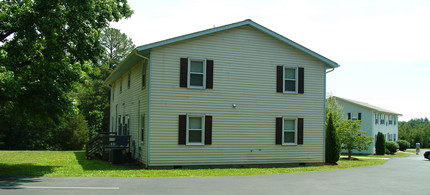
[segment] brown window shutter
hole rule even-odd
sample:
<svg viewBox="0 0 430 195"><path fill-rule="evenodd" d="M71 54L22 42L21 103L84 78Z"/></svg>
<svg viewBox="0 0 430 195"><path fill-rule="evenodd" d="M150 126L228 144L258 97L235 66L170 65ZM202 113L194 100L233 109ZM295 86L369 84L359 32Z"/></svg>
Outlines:
<svg viewBox="0 0 430 195"><path fill-rule="evenodd" d="M276 118L276 144L282 144L282 120L284 119L280 118Z"/></svg>
<svg viewBox="0 0 430 195"><path fill-rule="evenodd" d="M186 144L186 124L187 116L185 115L179 115L179 131L178 140L178 144L182 145Z"/></svg>
<svg viewBox="0 0 430 195"><path fill-rule="evenodd" d="M303 94L304 92L304 68L298 68L298 92L299 94Z"/></svg>
<svg viewBox="0 0 430 195"><path fill-rule="evenodd" d="M358 113L358 120L361 120L361 113Z"/></svg>
<svg viewBox="0 0 430 195"><path fill-rule="evenodd" d="M205 145L209 145L212 144L212 116L205 116Z"/></svg>
<svg viewBox="0 0 430 195"><path fill-rule="evenodd" d="M180 61L180 87L184 87L187 88L187 84L188 70L188 58L181 58Z"/></svg>
<svg viewBox="0 0 430 195"><path fill-rule="evenodd" d="M302 123L304 123L303 118L298 118L298 137L297 144L299 144L299 145L303 144L303 128L304 124Z"/></svg>
<svg viewBox="0 0 430 195"><path fill-rule="evenodd" d="M208 89L212 89L213 87L213 71L214 61L212 60L207 60L206 63L206 88Z"/></svg>
<svg viewBox="0 0 430 195"><path fill-rule="evenodd" d="M279 92L283 92L283 66L277 66L277 75L276 79L277 78L276 84L277 90L275 91Z"/></svg>

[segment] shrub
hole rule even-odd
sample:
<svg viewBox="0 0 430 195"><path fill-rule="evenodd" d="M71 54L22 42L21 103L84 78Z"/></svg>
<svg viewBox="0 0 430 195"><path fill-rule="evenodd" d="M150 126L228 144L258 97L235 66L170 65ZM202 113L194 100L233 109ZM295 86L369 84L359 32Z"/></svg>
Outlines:
<svg viewBox="0 0 430 195"><path fill-rule="evenodd" d="M386 142L386 147L388 150L390 155L391 154L395 154L399 148L399 145L395 142L390 141Z"/></svg>
<svg viewBox="0 0 430 195"><path fill-rule="evenodd" d="M399 146L399 150L403 151L407 151L405 150L410 147L410 143L404 140L398 140L397 143Z"/></svg>
<svg viewBox="0 0 430 195"><path fill-rule="evenodd" d="M339 160L341 149L341 143L335 128L333 121L333 117L331 113L330 113L326 129L326 151L325 156L326 162L331 163L335 163Z"/></svg>
<svg viewBox="0 0 430 195"><path fill-rule="evenodd" d="M385 138L384 134L383 134L380 132L378 132L377 137L376 144L375 142L376 154L379 155L384 155L386 147Z"/></svg>

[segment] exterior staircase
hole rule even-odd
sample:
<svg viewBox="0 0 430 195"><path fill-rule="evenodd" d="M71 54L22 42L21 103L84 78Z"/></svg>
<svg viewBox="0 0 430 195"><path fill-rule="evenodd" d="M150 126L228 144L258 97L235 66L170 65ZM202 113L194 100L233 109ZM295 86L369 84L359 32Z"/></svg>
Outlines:
<svg viewBox="0 0 430 195"><path fill-rule="evenodd" d="M118 136L116 132L99 132L96 136L86 143L86 159L90 159L97 158L105 160L109 160L109 154L111 150L116 149L124 149L128 152L130 152L130 136ZM124 137L126 138L125 143L124 142ZM118 143L121 139L122 143Z"/></svg>

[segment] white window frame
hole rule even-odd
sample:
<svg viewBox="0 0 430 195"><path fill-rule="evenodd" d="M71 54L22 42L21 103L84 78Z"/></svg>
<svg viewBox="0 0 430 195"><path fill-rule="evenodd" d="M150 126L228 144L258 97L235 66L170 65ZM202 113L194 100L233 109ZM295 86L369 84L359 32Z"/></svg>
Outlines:
<svg viewBox="0 0 430 195"><path fill-rule="evenodd" d="M380 124L386 125L385 124L385 114L381 114L380 119Z"/></svg>
<svg viewBox="0 0 430 195"><path fill-rule="evenodd" d="M298 131L297 126L298 118L296 117L285 117L284 115L282 122L282 145L297 145ZM284 139L285 137L285 132L294 132L294 143L286 143ZM294 130L285 130L285 121L288 120L294 120Z"/></svg>
<svg viewBox="0 0 430 195"><path fill-rule="evenodd" d="M375 124L379 124L379 117L377 116L379 116L376 112L375 115Z"/></svg>
<svg viewBox="0 0 430 195"><path fill-rule="evenodd" d="M186 127L186 145L204 145L205 143L205 114L187 114ZM201 118L201 125L202 127L201 132L202 130L201 138L201 143L189 142L189 132L190 130L193 131L193 130L195 131L199 129L190 129L189 127L190 116L191 117L197 117Z"/></svg>
<svg viewBox="0 0 430 195"><path fill-rule="evenodd" d="M351 113L351 120L358 120L358 113Z"/></svg>
<svg viewBox="0 0 430 195"><path fill-rule="evenodd" d="M202 89L206 89L206 71L207 59L199 58L188 58L188 62L187 83L187 88ZM190 85L191 79L191 74L201 74L203 75L203 79L202 86L194 86ZM196 61L203 62L203 73L195 73L191 72L191 63L192 61Z"/></svg>
<svg viewBox="0 0 430 195"><path fill-rule="evenodd" d="M298 92L298 66L295 66L283 65L283 75L282 79L283 83L283 93L297 94ZM286 80L293 81L293 79L285 79L285 75L286 69L294 69L295 71L295 80L294 78L295 84L295 91L286 91L285 88L286 88L285 83Z"/></svg>

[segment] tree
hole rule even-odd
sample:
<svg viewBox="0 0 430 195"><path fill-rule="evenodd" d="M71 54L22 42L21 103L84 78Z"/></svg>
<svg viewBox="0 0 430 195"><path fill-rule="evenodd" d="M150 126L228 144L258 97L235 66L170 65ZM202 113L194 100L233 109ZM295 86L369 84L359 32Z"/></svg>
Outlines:
<svg viewBox="0 0 430 195"><path fill-rule="evenodd" d="M339 159L341 150L341 143L333 123L333 116L330 112L328 122L326 128L326 145L325 158L326 162L335 164Z"/></svg>
<svg viewBox="0 0 430 195"><path fill-rule="evenodd" d="M20 1L0 1L0 59L0 110L6 110L14 112L14 116L20 115L24 117L41 118L39 119L53 118L57 120L61 115L71 110L72 100L66 95L75 89L75 83L83 79L82 73L87 67L83 66L85 61L97 62L103 51L99 40L102 29L108 26L110 21L117 21L124 17L129 17L132 13L126 0L100 0L72 1L64 0L58 1L28 0Z"/></svg>
<svg viewBox="0 0 430 195"><path fill-rule="evenodd" d="M376 151L376 155L384 155L385 153L386 144L385 141L385 137L383 133L379 132L378 132L376 141L375 145Z"/></svg>
<svg viewBox="0 0 430 195"><path fill-rule="evenodd" d="M108 64L110 69L114 69L135 47L135 46L130 38L128 38L126 34L120 32L120 30L113 28L108 28L103 31L101 41L102 45L105 49L106 50L103 56L103 63Z"/></svg>
<svg viewBox="0 0 430 195"><path fill-rule="evenodd" d="M359 151L363 150L367 150L370 145L373 141L373 137L365 135L365 132L360 130L360 125L361 121L348 120L344 120L341 125L340 130L339 128L338 132L342 145L342 149L344 149L348 150L348 159L351 159L352 151L354 149Z"/></svg>
<svg viewBox="0 0 430 195"><path fill-rule="evenodd" d="M343 107L337 103L336 98L337 97L331 96L326 100L326 127L328 124L328 120L330 113L332 116L335 129L339 129L341 125L341 123L344 119Z"/></svg>
<svg viewBox="0 0 430 195"><path fill-rule="evenodd" d="M85 73L91 70L90 63L97 64L103 53L103 48L100 41L101 30L107 27L111 21L117 21L122 18L131 16L132 12L126 0L98 0L76 1L61 0L55 1L33 0L9 1L0 0L0 123L5 125L0 127L0 143L11 149L15 148L30 149L55 149L56 135L54 131L69 117L76 113L75 99L69 95L75 93L80 82L84 81L86 77ZM9 140L18 140L15 143Z"/></svg>
<svg viewBox="0 0 430 195"><path fill-rule="evenodd" d="M112 71L136 46L131 41L131 39L117 29L112 28L108 28L103 31L101 39L102 45L105 50L100 64L93 64L92 71L88 73L88 79L80 88L78 96L79 104L79 108L87 121L89 126L89 135L91 138L95 131L96 132L108 131L109 125L109 113L110 91L110 87L104 84L104 80L109 76Z"/></svg>

